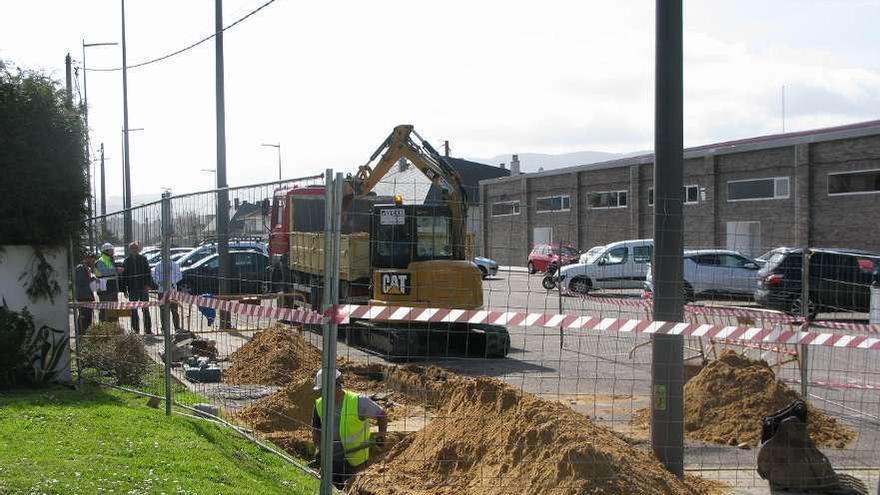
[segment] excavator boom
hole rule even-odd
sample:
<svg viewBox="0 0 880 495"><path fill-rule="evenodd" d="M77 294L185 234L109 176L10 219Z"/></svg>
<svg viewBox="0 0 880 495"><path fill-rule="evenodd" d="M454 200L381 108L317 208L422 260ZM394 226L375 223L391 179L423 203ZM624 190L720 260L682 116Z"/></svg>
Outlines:
<svg viewBox="0 0 880 495"><path fill-rule="evenodd" d="M415 131L412 125L398 125L374 152L366 164L360 166L351 187L354 189L348 192L355 196L364 196L370 193L401 159L406 159L439 188L443 202L449 205L452 235L453 259L465 260L466 228L466 193L459 174L432 146ZM375 165L370 165L379 158Z"/></svg>

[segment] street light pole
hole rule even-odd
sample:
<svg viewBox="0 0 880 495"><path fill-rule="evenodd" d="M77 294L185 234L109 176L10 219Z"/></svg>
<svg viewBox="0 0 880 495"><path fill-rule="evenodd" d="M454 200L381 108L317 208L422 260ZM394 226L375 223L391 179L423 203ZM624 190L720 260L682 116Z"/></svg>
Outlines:
<svg viewBox="0 0 880 495"><path fill-rule="evenodd" d="M216 138L217 153L216 178L217 182L216 221L217 248L220 268L219 291L221 296L229 293L229 279L231 272L231 265L228 250L229 199L227 185L226 162L225 123L224 58L222 8L222 0L215 0L215 72ZM230 322L228 312L220 311L220 322L221 328L229 327Z"/></svg>
<svg viewBox="0 0 880 495"><path fill-rule="evenodd" d="M125 0L121 0L121 30L122 64L123 100L123 144L124 204L124 243L126 247L132 240L131 193L129 144L127 82L126 32L125 13Z"/></svg>
<svg viewBox="0 0 880 495"><path fill-rule="evenodd" d="M281 150L281 146L280 142L276 144L263 144L260 146L267 147L272 147L277 149L278 161L278 177L279 181L282 180L282 173Z"/></svg>
<svg viewBox="0 0 880 495"><path fill-rule="evenodd" d="M92 161L90 155L90 133L88 117L89 108L88 106L87 79L86 48L100 46L115 46L119 44L114 42L92 43L87 43L82 39L82 58L83 80L83 113L86 133L85 148L86 163L88 164L89 183L93 186L95 181L92 177ZM94 192L95 187L91 187L92 193L91 212L90 216L94 217L97 206L97 201ZM104 202L103 173L103 142L101 148L101 167L102 206ZM94 230L94 226L92 224L90 234L90 243ZM104 212L102 208L102 215Z"/></svg>

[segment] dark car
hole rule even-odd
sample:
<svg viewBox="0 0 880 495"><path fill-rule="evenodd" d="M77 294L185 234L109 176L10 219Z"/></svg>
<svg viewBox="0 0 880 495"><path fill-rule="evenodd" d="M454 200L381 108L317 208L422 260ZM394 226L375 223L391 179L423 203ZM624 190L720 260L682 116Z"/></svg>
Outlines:
<svg viewBox="0 0 880 495"><path fill-rule="evenodd" d="M819 311L836 312L868 312L870 304L870 286L877 280L880 267L880 254L865 251L845 249L812 249L809 266L809 283L808 316L815 317ZM758 273L758 285L755 295L756 302L764 307L801 315L803 250L798 248L779 248L772 250L766 264Z"/></svg>
<svg viewBox="0 0 880 495"><path fill-rule="evenodd" d="M529 255L527 265L529 273L544 272L552 265L559 267L577 262L581 253L575 248L569 245L549 244L537 244L532 250Z"/></svg>
<svg viewBox="0 0 880 495"><path fill-rule="evenodd" d="M229 294L262 294L267 277L268 256L262 253L254 251L232 251L229 253L231 260L231 270L229 284ZM182 291L197 295L206 293L215 294L219 293L219 254L215 253L206 257L181 271L182 279L177 285Z"/></svg>

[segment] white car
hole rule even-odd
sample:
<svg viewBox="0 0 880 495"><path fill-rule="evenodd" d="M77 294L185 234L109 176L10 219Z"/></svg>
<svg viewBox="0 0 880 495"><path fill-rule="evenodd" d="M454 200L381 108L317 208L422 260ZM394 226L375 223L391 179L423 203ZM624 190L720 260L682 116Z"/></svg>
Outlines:
<svg viewBox="0 0 880 495"><path fill-rule="evenodd" d="M605 246L595 246L591 248L580 256L579 263L584 264L589 264L594 260L605 250Z"/></svg>
<svg viewBox="0 0 880 495"><path fill-rule="evenodd" d="M573 293L585 293L595 289L639 289L643 287L648 266L651 260L653 248L653 239L642 239L615 242L601 247L601 252L590 259L586 257L589 262L566 265L560 271L559 277L563 289Z"/></svg>
<svg viewBox="0 0 880 495"><path fill-rule="evenodd" d="M683 265L685 300L692 301L699 296L752 296L757 285L759 266L754 260L734 251L715 249L685 251L683 257ZM649 266L645 284L646 290L653 291L652 272Z"/></svg>

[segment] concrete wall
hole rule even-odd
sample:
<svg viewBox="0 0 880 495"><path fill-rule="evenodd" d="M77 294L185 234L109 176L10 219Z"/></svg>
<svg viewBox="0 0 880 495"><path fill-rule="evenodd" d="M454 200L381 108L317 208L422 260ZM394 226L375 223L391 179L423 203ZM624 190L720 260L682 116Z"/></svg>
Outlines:
<svg viewBox="0 0 880 495"><path fill-rule="evenodd" d="M0 300L13 310L19 311L26 307L33 317L35 325L38 329L44 325L63 331L64 353L56 369L59 381L67 382L71 380L69 347L67 343L70 330L67 301L68 267L65 249L44 249L46 260L55 270L55 280L61 288L61 292L54 297L54 301L44 300L33 301L27 296L25 281L18 280L24 272L30 273L31 266L34 261L33 249L29 246L2 246L0 253Z"/></svg>
<svg viewBox="0 0 880 495"><path fill-rule="evenodd" d="M702 192L697 204L683 204L685 246L689 248L727 247L729 222L760 222L756 250L784 246L845 247L880 251L880 230L876 227L880 212L880 193L830 197L827 192L828 172L880 169L880 133L827 140L800 136L771 145L711 148L685 154L684 185L698 185ZM653 166L649 161L636 159L515 177L481 182L486 209L483 213L484 246L486 255L502 264L523 265L534 240L533 235L535 227L552 227L554 241L569 241L583 249L619 240L653 237L653 207L649 205L649 189L653 187ZM789 177L788 198L747 201L728 201L728 181L764 178ZM603 209L589 208L587 198L590 192L627 190L628 207ZM570 194L572 207L570 211L538 214L534 209L537 197ZM518 199L522 208L518 216L496 217L491 216L491 203Z"/></svg>

